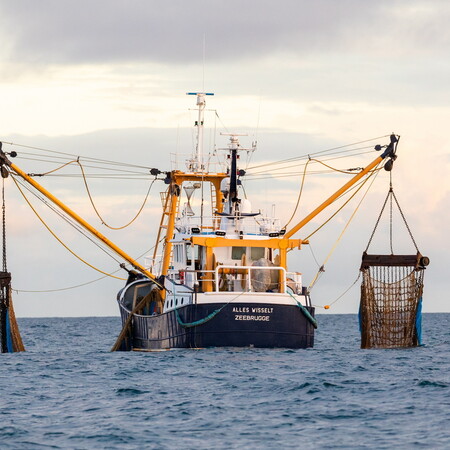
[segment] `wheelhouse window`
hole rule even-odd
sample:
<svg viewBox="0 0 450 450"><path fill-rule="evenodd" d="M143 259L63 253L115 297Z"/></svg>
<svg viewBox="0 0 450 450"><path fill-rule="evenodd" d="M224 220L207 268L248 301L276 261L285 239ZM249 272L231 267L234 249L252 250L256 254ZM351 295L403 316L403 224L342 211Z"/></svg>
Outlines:
<svg viewBox="0 0 450 450"><path fill-rule="evenodd" d="M246 247L232 247L232 259L234 260L238 260L240 261L242 257L242 255L246 253Z"/></svg>
<svg viewBox="0 0 450 450"><path fill-rule="evenodd" d="M200 256L201 250L199 246L197 245L186 245L186 263L187 265L191 265L193 260L195 265L199 265L200 261Z"/></svg>
<svg viewBox="0 0 450 450"><path fill-rule="evenodd" d="M250 259L253 261L255 261L265 257L265 248L261 247L251 247L250 250Z"/></svg>

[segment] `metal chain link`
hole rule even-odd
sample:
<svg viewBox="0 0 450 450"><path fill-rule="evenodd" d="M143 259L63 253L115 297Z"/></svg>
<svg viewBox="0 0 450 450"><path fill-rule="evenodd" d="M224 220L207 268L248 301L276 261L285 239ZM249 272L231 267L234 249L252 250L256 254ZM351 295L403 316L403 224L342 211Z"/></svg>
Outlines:
<svg viewBox="0 0 450 450"><path fill-rule="evenodd" d="M418 253L420 253L417 245L410 229L402 210L396 197L394 192L392 190L392 195L394 198L400 213L403 220L411 238L416 249Z"/></svg>
<svg viewBox="0 0 450 450"><path fill-rule="evenodd" d="M6 245L6 217L5 196L5 180L6 179L2 178L2 245L3 243L2 252L2 257L3 259L2 264L3 272L7 272L7 268Z"/></svg>
<svg viewBox="0 0 450 450"><path fill-rule="evenodd" d="M365 250L365 253L367 253L375 233L380 221L385 208L388 200L391 193L391 190L389 190L388 194L385 200L380 213L377 220L373 231L370 238L367 246Z"/></svg>
<svg viewBox="0 0 450 450"><path fill-rule="evenodd" d="M390 195L390 247L392 256L394 254L393 247L393 208L392 195ZM392 178L392 172L393 171L389 172L390 178L390 188L389 193L393 195Z"/></svg>
<svg viewBox="0 0 450 450"><path fill-rule="evenodd" d="M405 217L397 199L394 192L392 184L392 175L390 178L390 188L383 205L380 213L376 222L374 229L372 233L365 251L367 253L373 239L375 233L380 221L387 203L388 199L390 199L390 242L391 254L394 254L393 249L393 205L392 198L394 199L403 220L415 247L417 252L419 253L419 250Z"/></svg>

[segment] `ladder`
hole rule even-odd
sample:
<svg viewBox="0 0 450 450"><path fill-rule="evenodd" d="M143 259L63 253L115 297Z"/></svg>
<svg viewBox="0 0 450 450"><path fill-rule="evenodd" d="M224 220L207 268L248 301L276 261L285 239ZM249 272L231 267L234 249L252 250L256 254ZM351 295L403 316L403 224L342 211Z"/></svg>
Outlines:
<svg viewBox="0 0 450 450"><path fill-rule="evenodd" d="M152 260L152 264L154 267L155 263L162 232L168 228L168 224L171 213L171 203L170 201L171 197L169 194L170 185L166 191L160 193L161 200L163 209L163 212L161 218L155 245ZM178 213L179 205L179 196L177 202L175 211L175 215L179 214Z"/></svg>

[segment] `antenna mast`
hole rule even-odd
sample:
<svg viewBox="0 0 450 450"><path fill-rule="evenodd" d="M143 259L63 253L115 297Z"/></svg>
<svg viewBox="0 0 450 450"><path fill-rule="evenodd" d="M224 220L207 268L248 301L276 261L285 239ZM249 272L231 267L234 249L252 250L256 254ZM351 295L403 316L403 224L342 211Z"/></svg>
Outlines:
<svg viewBox="0 0 450 450"><path fill-rule="evenodd" d="M206 104L205 96L210 96L214 95L213 93L197 92L190 92L185 95L197 95L198 116L198 120L194 123L197 128L197 140L195 152L193 156L192 166L194 172L198 172L203 171L204 167L203 162L203 140L204 118L204 112Z"/></svg>

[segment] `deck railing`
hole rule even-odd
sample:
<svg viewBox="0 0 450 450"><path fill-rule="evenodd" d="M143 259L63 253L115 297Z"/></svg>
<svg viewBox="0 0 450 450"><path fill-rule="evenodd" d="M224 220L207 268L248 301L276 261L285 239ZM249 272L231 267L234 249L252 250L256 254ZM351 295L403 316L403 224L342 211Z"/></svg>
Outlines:
<svg viewBox="0 0 450 450"><path fill-rule="evenodd" d="M242 217L233 221L218 215L210 217L206 216L202 217L196 216L181 216L176 223L176 227L178 231L191 234L193 229L198 233L214 233L215 231L234 232L238 231L247 234L268 235L271 233L279 233L281 229L280 220L275 218L255 216L256 217Z"/></svg>
<svg viewBox="0 0 450 450"><path fill-rule="evenodd" d="M271 266L267 267L263 266L236 266L218 265L214 271L215 283L215 292L226 291L251 292L285 292L286 280L286 271L283 267Z"/></svg>
<svg viewBox="0 0 450 450"><path fill-rule="evenodd" d="M296 272L287 272L283 267L275 266L244 266L218 265L215 270L194 270L190 269L182 270L173 273L171 277L172 281L180 285L184 285L190 289L194 289L196 284L203 290L201 283L210 282L212 285L213 292L235 292L284 293L287 289L296 294L302 294L302 283L301 274Z"/></svg>

